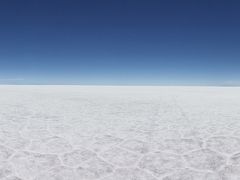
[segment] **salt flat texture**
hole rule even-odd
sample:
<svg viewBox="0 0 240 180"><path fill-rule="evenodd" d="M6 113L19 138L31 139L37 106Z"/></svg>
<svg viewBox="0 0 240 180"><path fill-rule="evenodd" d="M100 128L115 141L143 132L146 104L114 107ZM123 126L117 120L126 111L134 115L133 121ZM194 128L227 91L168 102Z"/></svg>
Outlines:
<svg viewBox="0 0 240 180"><path fill-rule="evenodd" d="M0 86L0 180L7 180L141 180L240 180L240 88L234 87L125 87L83 86Z"/></svg>

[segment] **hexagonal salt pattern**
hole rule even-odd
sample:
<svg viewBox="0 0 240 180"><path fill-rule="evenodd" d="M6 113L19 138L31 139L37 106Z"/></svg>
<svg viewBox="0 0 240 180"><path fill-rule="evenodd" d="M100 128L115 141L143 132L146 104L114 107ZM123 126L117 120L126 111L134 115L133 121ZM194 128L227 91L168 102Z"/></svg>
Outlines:
<svg viewBox="0 0 240 180"><path fill-rule="evenodd" d="M0 86L0 180L240 180L240 88L203 87L114 87L66 86Z"/></svg>
<svg viewBox="0 0 240 180"><path fill-rule="evenodd" d="M157 180L157 178L153 177L151 174L147 173L140 169L136 168L119 168L121 169L116 169L114 173L111 175L105 178L102 179L106 180Z"/></svg>
<svg viewBox="0 0 240 180"><path fill-rule="evenodd" d="M156 152L156 153L149 154L144 156L139 165L140 168L147 170L153 173L154 175L158 177L169 173L175 170L181 169L183 166L183 161L181 158L181 156L173 154L160 152Z"/></svg>
<svg viewBox="0 0 240 180"><path fill-rule="evenodd" d="M113 166L110 164L99 158L95 158L83 164L76 169L76 173L77 173L79 179L91 180L100 179L100 178L108 175L112 173L113 171Z"/></svg>
<svg viewBox="0 0 240 180"><path fill-rule="evenodd" d="M89 150L82 148L84 149L79 149L66 153L62 155L62 161L64 165L75 167L78 166L83 163L97 156L96 155L94 152L92 152Z"/></svg>
<svg viewBox="0 0 240 180"><path fill-rule="evenodd" d="M232 154L238 152L239 152L240 146L240 139L239 139L235 137L228 137L221 136L217 137L213 137L209 139L206 141L207 147L217 151L220 152L228 154Z"/></svg>
<svg viewBox="0 0 240 180"><path fill-rule="evenodd" d="M37 176L38 174L43 172L47 170L56 166L60 165L60 161L57 155L53 154L42 154L25 151L26 152L20 152L16 154L12 157L11 161L14 165L15 172L21 177L25 179L29 179L33 176Z"/></svg>
<svg viewBox="0 0 240 180"><path fill-rule="evenodd" d="M108 150L101 154L102 157L114 165L122 167L129 166L134 166L140 157L138 155L128 151L120 148L115 147Z"/></svg>
<svg viewBox="0 0 240 180"><path fill-rule="evenodd" d="M200 170L211 170L215 171L219 169L224 165L226 164L226 160L225 157L214 151L207 149L201 149L199 150L193 151L184 156L186 160L190 167Z"/></svg>
<svg viewBox="0 0 240 180"><path fill-rule="evenodd" d="M58 179L65 180L78 180L77 176L73 169L71 168L69 168L64 166L60 166L58 167L57 167L50 169L46 171L41 174L37 175L34 179L35 180L60 180Z"/></svg>
<svg viewBox="0 0 240 180"><path fill-rule="evenodd" d="M217 174L209 172L200 172L189 169L183 169L181 170L180 170L174 173L163 178L161 179L164 180L219 180L220 176L217 175Z"/></svg>

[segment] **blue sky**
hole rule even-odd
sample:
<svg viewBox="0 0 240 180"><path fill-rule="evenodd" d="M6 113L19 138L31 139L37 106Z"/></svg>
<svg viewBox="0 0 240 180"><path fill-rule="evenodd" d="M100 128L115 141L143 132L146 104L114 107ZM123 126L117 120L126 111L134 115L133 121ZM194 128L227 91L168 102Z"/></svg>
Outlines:
<svg viewBox="0 0 240 180"><path fill-rule="evenodd" d="M236 0L124 0L117 1L109 0L22 0L2 0L0 4L0 84L73 84L156 85L240 85L240 2Z"/></svg>

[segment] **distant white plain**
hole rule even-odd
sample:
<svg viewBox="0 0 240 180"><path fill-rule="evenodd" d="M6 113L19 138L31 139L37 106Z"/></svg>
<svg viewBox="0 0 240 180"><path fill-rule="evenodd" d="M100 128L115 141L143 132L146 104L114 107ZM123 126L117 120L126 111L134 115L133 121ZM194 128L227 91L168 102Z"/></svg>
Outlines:
<svg viewBox="0 0 240 180"><path fill-rule="evenodd" d="M10 86L0 86L0 180L94 180L96 179L107 180L234 180L240 179L240 87L189 87L105 86Z"/></svg>

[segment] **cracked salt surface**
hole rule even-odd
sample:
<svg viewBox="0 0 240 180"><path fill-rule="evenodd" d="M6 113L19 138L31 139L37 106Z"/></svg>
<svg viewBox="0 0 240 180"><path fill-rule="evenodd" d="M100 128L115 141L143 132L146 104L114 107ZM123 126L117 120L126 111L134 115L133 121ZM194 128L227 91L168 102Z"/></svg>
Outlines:
<svg viewBox="0 0 240 180"><path fill-rule="evenodd" d="M0 180L240 180L240 88L234 87L142 87L72 86L0 86Z"/></svg>

